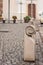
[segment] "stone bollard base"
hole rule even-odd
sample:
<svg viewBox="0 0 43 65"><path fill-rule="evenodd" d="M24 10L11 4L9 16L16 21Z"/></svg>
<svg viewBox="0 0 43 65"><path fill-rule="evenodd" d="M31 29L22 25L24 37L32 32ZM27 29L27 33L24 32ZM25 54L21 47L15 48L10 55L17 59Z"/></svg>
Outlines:
<svg viewBox="0 0 43 65"><path fill-rule="evenodd" d="M24 60L27 61L35 61L35 40L31 37L30 37L25 34L24 37Z"/></svg>

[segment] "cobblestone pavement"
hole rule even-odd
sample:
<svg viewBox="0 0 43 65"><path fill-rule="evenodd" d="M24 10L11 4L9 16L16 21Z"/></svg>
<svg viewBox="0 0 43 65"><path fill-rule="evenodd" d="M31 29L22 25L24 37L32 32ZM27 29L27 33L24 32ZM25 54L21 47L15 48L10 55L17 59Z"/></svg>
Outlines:
<svg viewBox="0 0 43 65"><path fill-rule="evenodd" d="M23 44L24 40L24 36L25 28L28 24L25 23L21 24L23 23L19 24L0 24L0 29L8 30L8 32L0 32L0 65L43 65L43 42L42 44L39 32L36 32L36 41L37 39L36 43L37 42L35 47L36 51L35 55L36 53L35 57L36 55L36 59L35 62L25 62L23 59L23 52L24 48Z"/></svg>

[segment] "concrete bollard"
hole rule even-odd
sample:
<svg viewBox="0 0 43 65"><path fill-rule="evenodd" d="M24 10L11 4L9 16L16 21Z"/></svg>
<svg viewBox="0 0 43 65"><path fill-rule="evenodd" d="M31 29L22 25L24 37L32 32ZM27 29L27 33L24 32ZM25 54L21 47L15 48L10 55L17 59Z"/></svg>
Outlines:
<svg viewBox="0 0 43 65"><path fill-rule="evenodd" d="M32 38L32 36L29 34L29 36L25 33L25 35L24 35L24 59L25 61L35 61L35 39L34 38ZM29 33L29 32L28 32Z"/></svg>

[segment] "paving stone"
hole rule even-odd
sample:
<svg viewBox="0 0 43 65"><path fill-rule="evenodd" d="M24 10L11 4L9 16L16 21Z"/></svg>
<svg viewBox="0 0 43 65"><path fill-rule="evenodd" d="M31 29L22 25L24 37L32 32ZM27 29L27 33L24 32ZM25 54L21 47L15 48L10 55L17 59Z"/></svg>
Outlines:
<svg viewBox="0 0 43 65"><path fill-rule="evenodd" d="M30 61L27 62L23 60L23 56L24 44L24 34L26 26L30 25L26 23L21 24L21 23L18 24L3 24L5 25L1 24L0 25L1 28L6 28L10 31L8 32L0 32L0 57L1 55L0 59L1 57L0 61L0 65L43 65L43 55L42 57L43 51L42 52L43 48L43 43L41 43L41 41L40 38L41 40L39 32L36 33L36 43L38 40L38 42L35 47L35 54L36 58L35 62L28 62Z"/></svg>

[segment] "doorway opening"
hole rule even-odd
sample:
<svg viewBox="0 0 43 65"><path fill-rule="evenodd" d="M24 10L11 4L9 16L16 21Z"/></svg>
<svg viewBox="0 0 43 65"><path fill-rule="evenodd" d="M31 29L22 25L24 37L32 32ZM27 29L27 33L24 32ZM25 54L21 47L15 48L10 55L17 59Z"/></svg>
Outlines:
<svg viewBox="0 0 43 65"><path fill-rule="evenodd" d="M36 18L36 4L31 4L33 5L29 4L28 5L28 16L30 16L34 18Z"/></svg>

